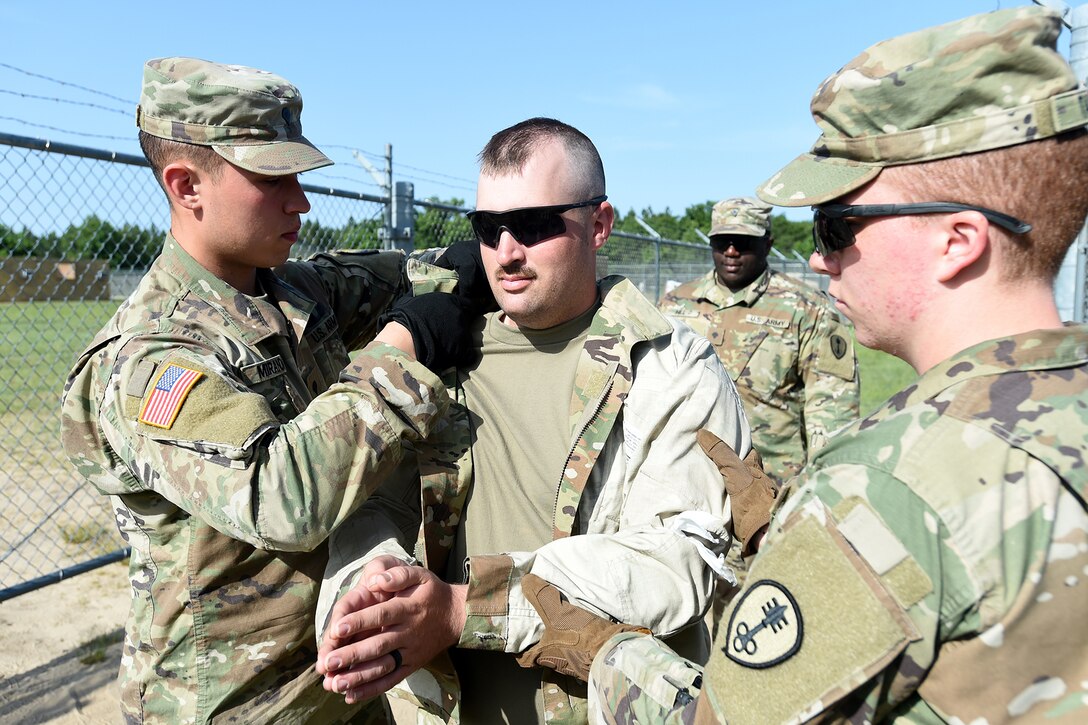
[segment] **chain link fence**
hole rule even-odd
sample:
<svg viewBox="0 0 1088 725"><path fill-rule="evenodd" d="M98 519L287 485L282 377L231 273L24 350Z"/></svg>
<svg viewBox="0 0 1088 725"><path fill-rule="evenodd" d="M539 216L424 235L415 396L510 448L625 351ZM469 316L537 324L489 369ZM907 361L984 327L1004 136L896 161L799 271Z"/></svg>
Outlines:
<svg viewBox="0 0 1088 725"><path fill-rule="evenodd" d="M134 287L157 254L169 222L166 202L143 158L0 133L0 343L4 350L0 371L0 602L128 555L115 527L108 500L88 485L69 466L60 444L60 397L64 379L76 357ZM306 216L295 251L300 258L327 249L390 246L440 247L472 236L462 207L411 198L411 184L396 183L397 196L373 196L304 184L313 209ZM670 286L705 274L711 266L708 247L616 231L599 254L599 274L624 274L654 301Z"/></svg>

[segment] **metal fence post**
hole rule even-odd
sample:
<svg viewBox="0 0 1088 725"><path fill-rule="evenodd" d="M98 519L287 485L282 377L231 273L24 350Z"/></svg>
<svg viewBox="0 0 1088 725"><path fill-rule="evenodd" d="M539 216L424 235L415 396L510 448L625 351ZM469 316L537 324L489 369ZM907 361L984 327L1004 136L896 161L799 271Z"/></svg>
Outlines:
<svg viewBox="0 0 1088 725"><path fill-rule="evenodd" d="M654 250L655 278L655 293L653 298L655 301L660 298L662 291L661 275L662 257L662 235L653 228L639 216L635 215L635 221L642 227L655 239Z"/></svg>
<svg viewBox="0 0 1088 725"><path fill-rule="evenodd" d="M385 206L385 222L383 230L382 245L384 249L395 249L394 204L395 191L392 180L392 145L388 143L385 146L385 168L384 189L389 196L388 201Z"/></svg>
<svg viewBox="0 0 1088 725"><path fill-rule="evenodd" d="M391 197L391 204L390 223L392 248L401 250L406 253L411 252L414 248L415 209L414 204L414 183L400 181L395 183L394 192Z"/></svg>

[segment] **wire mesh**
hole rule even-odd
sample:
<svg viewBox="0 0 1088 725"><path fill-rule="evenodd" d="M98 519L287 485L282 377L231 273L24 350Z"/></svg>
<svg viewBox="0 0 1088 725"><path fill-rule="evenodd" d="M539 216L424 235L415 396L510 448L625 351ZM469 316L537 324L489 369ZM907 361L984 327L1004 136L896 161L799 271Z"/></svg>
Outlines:
<svg viewBox="0 0 1088 725"><path fill-rule="evenodd" d="M169 224L166 200L142 158L66 146L62 149L33 139L0 138L0 344L4 349L0 373L0 601L28 590L26 582L48 583L83 569L87 561L105 560L125 547L115 527L108 499L84 482L68 464L60 443L60 398L65 376L80 352L135 286L157 254ZM378 247L387 199L305 186L312 204L294 253L303 256L326 249Z"/></svg>
<svg viewBox="0 0 1088 725"><path fill-rule="evenodd" d="M121 556L125 547L116 531L108 500L87 484L69 466L60 443L60 397L65 376L78 355L136 285L157 254L169 224L166 201L143 158L0 134L0 344L5 350L0 367L0 601ZM294 252L300 258L328 249L379 248L391 236L386 229L389 198L303 184L313 207L305 218ZM712 264L707 246L616 231L598 254L598 274L623 274L653 301L674 285L705 274ZM441 247L473 236L464 208L431 200L414 200L412 241L416 249Z"/></svg>

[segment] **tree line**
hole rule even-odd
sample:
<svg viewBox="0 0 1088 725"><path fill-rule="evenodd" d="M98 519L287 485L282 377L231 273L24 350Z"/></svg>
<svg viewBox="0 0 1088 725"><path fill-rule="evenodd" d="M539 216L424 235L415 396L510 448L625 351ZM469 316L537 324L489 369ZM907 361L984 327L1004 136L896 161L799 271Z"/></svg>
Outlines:
<svg viewBox="0 0 1088 725"><path fill-rule="evenodd" d="M139 269L148 267L160 251L165 230L153 225L145 227L131 224L115 225L92 214L78 224L72 224L62 231L36 234L24 228L18 230L0 223L0 253L5 257L33 256L74 260L105 259L113 269ZM304 220L294 252L300 257L326 249L357 249L380 248L383 218L359 219L350 218L340 226L326 225L313 220ZM665 239L704 245L698 232L709 232L712 200L688 207L682 215L673 214L667 208L661 213L647 207L639 216ZM414 239L416 249L443 246L473 236L469 223L462 213L427 207L416 213ZM772 215L772 228L778 250L790 256L793 249L806 258L812 249L810 222L793 222L780 215ZM645 237L649 234L636 220L636 212L632 209L621 215L617 211L616 230ZM617 255L631 262L630 248L607 244L601 252L607 256ZM682 248L665 246L660 250L663 259L691 254ZM464 199L440 200L432 196L428 201L464 207ZM653 262L653 248L644 246L640 253L646 262Z"/></svg>

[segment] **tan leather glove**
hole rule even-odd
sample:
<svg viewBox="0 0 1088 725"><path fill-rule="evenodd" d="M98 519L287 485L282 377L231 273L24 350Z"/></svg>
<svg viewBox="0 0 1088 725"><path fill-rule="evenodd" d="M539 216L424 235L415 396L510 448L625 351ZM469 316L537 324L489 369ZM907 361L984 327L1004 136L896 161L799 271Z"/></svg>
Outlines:
<svg viewBox="0 0 1088 725"><path fill-rule="evenodd" d="M651 634L649 629L614 622L597 616L568 602L559 590L545 580L533 574L527 574L521 578L522 590L545 624L545 630L540 640L517 656L518 663L523 667L543 666L587 682L593 657L611 637L622 632L633 631Z"/></svg>
<svg viewBox="0 0 1088 725"><path fill-rule="evenodd" d="M708 430L702 429L697 432L698 443L717 467L722 476L730 501L734 533L740 539L742 546L742 555L747 556L755 551L756 535L769 524L771 511L779 487L762 471L762 461L757 451L753 448L743 461L737 455L730 447Z"/></svg>

